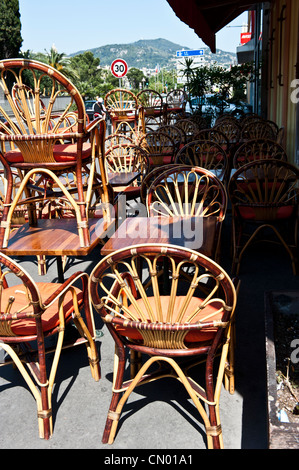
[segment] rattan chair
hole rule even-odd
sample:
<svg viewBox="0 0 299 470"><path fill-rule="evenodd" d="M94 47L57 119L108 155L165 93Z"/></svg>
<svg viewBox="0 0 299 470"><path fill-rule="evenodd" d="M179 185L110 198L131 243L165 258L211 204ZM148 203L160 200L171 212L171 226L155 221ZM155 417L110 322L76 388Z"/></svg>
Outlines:
<svg viewBox="0 0 299 470"><path fill-rule="evenodd" d="M200 114L198 113L194 113L189 116L189 120L190 119L196 122L197 125L200 130L205 129L207 129L209 126L206 118Z"/></svg>
<svg viewBox="0 0 299 470"><path fill-rule="evenodd" d="M185 136L184 144L185 144L194 140L195 140L196 136L200 129L196 121L191 119L179 119L173 124L184 132L184 138Z"/></svg>
<svg viewBox="0 0 299 470"><path fill-rule="evenodd" d="M232 147L239 144L240 140L241 132L242 129L238 121L234 119L225 119L223 118L216 124L212 127L216 130L219 130L226 135L227 138L231 147Z"/></svg>
<svg viewBox="0 0 299 470"><path fill-rule="evenodd" d="M210 243L204 243L206 255L218 261L220 254L221 236L222 226L226 215L227 205L227 194L224 186L218 178L211 172L203 168L184 165L174 165L163 172L155 178L150 187L147 194L147 208L149 216L190 218L203 217L209 219L209 223L202 227L202 239L209 239ZM202 244L193 248L200 251Z"/></svg>
<svg viewBox="0 0 299 470"><path fill-rule="evenodd" d="M241 132L240 137L241 141L246 142L244 141L255 139L261 139L261 138L270 140L275 141L277 138L278 127L277 130L273 128L273 122L269 123L269 122L262 119L252 121L243 126Z"/></svg>
<svg viewBox="0 0 299 470"><path fill-rule="evenodd" d="M215 125L219 124L220 122L224 123L223 122L231 123L239 125L239 119L235 116L231 114L221 114L219 117L218 115L215 121Z"/></svg>
<svg viewBox="0 0 299 470"><path fill-rule="evenodd" d="M164 108L163 99L160 93L154 90L150 89L144 89L137 93L137 97L138 103L144 108L144 113L145 125L157 125L159 126L163 124Z"/></svg>
<svg viewBox="0 0 299 470"><path fill-rule="evenodd" d="M185 131L181 128L177 126L173 125L163 125L159 127L159 131L168 134L173 140L176 146L176 153L182 148L185 143L186 139Z"/></svg>
<svg viewBox="0 0 299 470"><path fill-rule="evenodd" d="M185 145L177 154L175 159L175 163L183 164L201 167L211 171L214 171L216 175L221 181L225 183L227 178L229 167L229 161L226 153L222 146L213 141L207 140L196 140Z"/></svg>
<svg viewBox="0 0 299 470"><path fill-rule="evenodd" d="M140 190L140 194L141 200L144 205L146 205L146 203L148 191L151 185L156 178L163 172L170 168L172 168L175 166L180 166L177 164L171 164L167 165L163 165L162 169L158 166L151 169L144 177L141 184Z"/></svg>
<svg viewBox="0 0 299 470"><path fill-rule="evenodd" d="M96 184L103 185L105 202L110 202L106 185L103 160L104 152L104 139L106 128L104 120L96 119L87 126L84 103L79 92L66 77L50 66L36 61L19 59L8 59L0 62L0 85L6 97L6 103L0 105L0 113L5 122L0 123L0 142L12 144L16 147L2 145L0 160L4 167L7 180L5 201L0 230L0 245L5 248L8 242L13 214L25 190L32 207L33 203L39 204L41 199L56 199L62 196L76 216L80 245L84 247L91 245L88 220L88 211L91 201L91 195ZM19 190L12 200L13 182L12 168L16 168L23 177ZM68 187L61 183L60 176L73 174L72 184ZM31 209L30 220L33 226L37 224L35 210ZM36 182L34 189L30 191L30 183L33 177ZM43 89L47 96L41 101L40 94ZM57 112L54 107L63 106L63 111ZM31 81L30 94L26 82ZM57 101L60 96L63 104L57 105ZM88 174L88 178L84 184L84 175ZM13 91L8 87L14 82Z"/></svg>
<svg viewBox="0 0 299 470"><path fill-rule="evenodd" d="M174 162L176 151L176 146L175 142L171 136L167 133L165 133L159 129L156 131L148 132L141 138L140 143L140 147L144 148L148 154L150 168L157 166L161 166L169 164Z"/></svg>
<svg viewBox="0 0 299 470"><path fill-rule="evenodd" d="M240 264L245 251L253 242L258 240L258 235L263 232L267 236L267 240L281 243L291 258L293 273L297 273L298 248L297 244L298 230L298 189L299 171L296 167L285 161L272 159L254 161L240 167L231 177L228 187L228 192L232 206L232 227L233 257L232 272L238 274L240 269ZM272 240L268 228L276 236Z"/></svg>
<svg viewBox="0 0 299 470"><path fill-rule="evenodd" d="M104 99L105 107L111 120L113 132L111 133L118 133L127 135L133 139L134 143L138 144L140 138L145 132L145 128L144 109L139 103L136 95L129 90L118 88L112 90L107 93Z"/></svg>
<svg viewBox="0 0 299 470"><path fill-rule="evenodd" d="M106 153L109 149L110 148L116 145L123 144L134 144L134 140L131 138L129 136L117 133L113 133L115 134L111 134L106 137L105 138L105 151Z"/></svg>
<svg viewBox="0 0 299 470"><path fill-rule="evenodd" d="M52 283L36 283L30 276L19 264L0 252L0 347L8 356L3 365L13 364L18 368L37 403L37 413L40 438L49 439L53 432L51 396L62 348L85 343L89 362L93 378L98 381L100 377L99 358L95 343L95 332L93 319L88 296L88 274L76 271L64 284ZM73 321L77 329L77 337L71 340L70 335L66 343L64 334L66 325ZM49 351L53 355L46 363L46 355ZM51 362L51 369L47 370ZM82 317L83 309L85 318ZM51 336L52 342L48 341Z"/></svg>
<svg viewBox="0 0 299 470"><path fill-rule="evenodd" d="M126 174L133 172L138 173L138 177L133 182L128 185L113 186L114 192L117 194L124 193L128 200L140 197L140 189L143 179L147 174L149 170L149 160L146 151L140 147L133 144L127 144L125 143L112 146L106 151L105 157L107 168L107 172L111 173Z"/></svg>
<svg viewBox="0 0 299 470"><path fill-rule="evenodd" d="M185 111L187 100L187 96L186 92L182 89L175 89L177 90L172 90L167 94L166 99L166 105L164 108L164 124L170 124L170 125L175 123L177 117L185 113Z"/></svg>
<svg viewBox="0 0 299 470"><path fill-rule="evenodd" d="M229 141L226 135L219 129L211 128L207 128L209 129L202 129L199 131L197 133L194 140L203 140L214 141L218 143L224 149L227 154L229 153Z"/></svg>
<svg viewBox="0 0 299 470"><path fill-rule="evenodd" d="M272 140L266 139L252 139L242 144L236 151L233 158L233 168L238 168L243 165L252 162L253 160L266 159L276 159L281 160L288 161L287 155L283 147L276 142Z"/></svg>
<svg viewBox="0 0 299 470"><path fill-rule="evenodd" d="M132 246L115 252L101 260L91 273L89 288L93 305L107 326L115 342L115 362L112 398L103 435L103 443L113 443L123 406L135 387L165 377L177 378L183 384L201 416L204 422L209 448L219 448L223 446L219 404L223 376L229 371L228 377L233 381L233 357L230 343L236 302L236 290L230 278L220 266L208 258L195 251L168 245L149 245ZM144 355L144 363L140 363L131 369L131 380L126 381L125 370L126 350L130 351L133 356ZM201 387L189 374L189 368L201 361L205 371L205 386ZM214 360L217 353L221 354L215 382L213 372ZM163 276L159 276L159 269L166 265ZM143 276L138 268L141 263ZM152 370L148 369L153 365L158 366ZM184 358L188 365L184 368Z"/></svg>

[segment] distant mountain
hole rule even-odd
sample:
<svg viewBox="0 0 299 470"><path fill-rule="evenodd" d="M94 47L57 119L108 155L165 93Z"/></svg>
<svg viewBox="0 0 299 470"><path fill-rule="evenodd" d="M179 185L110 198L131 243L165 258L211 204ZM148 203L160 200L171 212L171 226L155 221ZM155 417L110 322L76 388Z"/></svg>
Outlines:
<svg viewBox="0 0 299 470"><path fill-rule="evenodd" d="M160 67L171 68L175 67L176 56L176 51L184 49L190 51L189 47L179 45L165 39L160 38L151 40L141 40L128 44L111 44L87 50L92 52L95 57L99 57L101 66L110 66L113 61L118 58L124 59L127 63L129 67L154 69L158 63ZM215 55L211 53L209 48L204 48L204 56L207 61L215 62L219 65L226 66L236 63L236 54L229 52L225 52L218 49ZM86 50L82 50L71 54L73 56L86 52Z"/></svg>

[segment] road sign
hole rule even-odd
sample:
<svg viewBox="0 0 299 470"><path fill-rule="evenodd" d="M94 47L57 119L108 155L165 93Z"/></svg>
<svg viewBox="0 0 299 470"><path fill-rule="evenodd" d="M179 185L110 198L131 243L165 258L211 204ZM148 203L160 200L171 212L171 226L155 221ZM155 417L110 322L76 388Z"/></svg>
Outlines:
<svg viewBox="0 0 299 470"><path fill-rule="evenodd" d="M176 53L176 57L185 57L196 56L200 56L204 55L204 50L202 49L198 49L200 50L185 50L177 51Z"/></svg>
<svg viewBox="0 0 299 470"><path fill-rule="evenodd" d="M127 74L128 68L127 62L122 59L117 59L113 61L111 65L111 71L114 76L118 78L122 78L123 77Z"/></svg>

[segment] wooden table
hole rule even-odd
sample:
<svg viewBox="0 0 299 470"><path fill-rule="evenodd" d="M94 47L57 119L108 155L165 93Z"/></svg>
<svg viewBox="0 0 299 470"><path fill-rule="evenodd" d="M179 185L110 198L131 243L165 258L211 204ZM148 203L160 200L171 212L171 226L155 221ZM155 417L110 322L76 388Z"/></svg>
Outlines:
<svg viewBox="0 0 299 470"><path fill-rule="evenodd" d="M11 233L7 248L1 248L0 251L9 256L55 256L57 260L58 275L59 283L64 281L62 262L62 256L87 256L100 242L104 233L109 232L110 228L114 227L114 219L109 223L103 219L97 218L89 219L90 235L90 246L81 248L78 234L76 218L66 218L64 219L39 219L37 227L30 227L27 223Z"/></svg>
<svg viewBox="0 0 299 470"><path fill-rule="evenodd" d="M131 184L135 179L137 179L140 174L140 172L136 172L133 171L129 172L125 172L117 173L119 172L112 173L114 172L108 172L108 183L112 186L127 186Z"/></svg>
<svg viewBox="0 0 299 470"><path fill-rule="evenodd" d="M215 254L216 234L218 221L216 216L204 217L191 217L187 218L177 217L160 217L134 217L125 219L108 241L104 245L101 250L101 255L108 255L119 249L137 244L160 243L170 244L197 250L209 257L213 257Z"/></svg>

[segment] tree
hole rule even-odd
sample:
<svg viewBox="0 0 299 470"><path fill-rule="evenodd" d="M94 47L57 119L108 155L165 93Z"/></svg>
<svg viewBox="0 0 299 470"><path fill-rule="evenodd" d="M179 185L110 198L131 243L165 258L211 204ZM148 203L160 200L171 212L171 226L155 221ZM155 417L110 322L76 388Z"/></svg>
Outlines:
<svg viewBox="0 0 299 470"><path fill-rule="evenodd" d="M0 59L15 58L19 56L21 46L23 41L21 35L21 25L19 7L19 0L0 0Z"/></svg>
<svg viewBox="0 0 299 470"><path fill-rule="evenodd" d="M142 81L143 77L145 80L145 77L142 71L136 68L132 67L133 68L130 68L127 74L127 79L129 80L131 87L134 90L132 91L138 92L140 87L140 82L142 85Z"/></svg>
<svg viewBox="0 0 299 470"><path fill-rule="evenodd" d="M77 77L77 73L71 66L71 60L67 57L65 53L59 53L54 44L49 51L44 51L47 53L39 53L36 55L36 59L51 66L64 75L73 81Z"/></svg>
<svg viewBox="0 0 299 470"><path fill-rule="evenodd" d="M100 63L100 59L95 57L93 53L89 51L71 57L71 65L73 69L77 71L77 76L74 83L77 87L83 97L87 99L94 99L98 96L101 96L103 92L103 83L102 72L99 67Z"/></svg>

